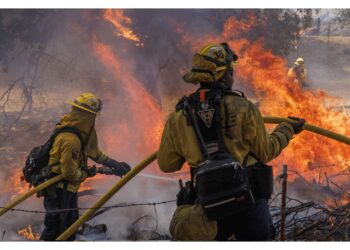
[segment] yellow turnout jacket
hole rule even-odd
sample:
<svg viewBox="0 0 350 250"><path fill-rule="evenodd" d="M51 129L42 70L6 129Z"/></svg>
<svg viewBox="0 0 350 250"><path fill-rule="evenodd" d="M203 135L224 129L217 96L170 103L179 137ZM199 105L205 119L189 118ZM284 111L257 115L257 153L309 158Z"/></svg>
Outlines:
<svg viewBox="0 0 350 250"><path fill-rule="evenodd" d="M293 135L293 127L288 123L282 123L277 126L271 134L268 133L264 125L263 119L257 107L250 101L244 97L232 95L225 95L221 103L221 126L225 144L229 152L237 160L242 164L244 159L250 152L259 158L260 161L267 163L279 155L283 149L287 146ZM162 136L160 147L158 153L158 164L161 170L165 172L173 172L181 169L186 160L191 167L195 167L202 161L202 157L199 145L193 129L187 125L187 121L181 110L172 112L166 123ZM248 166L253 164L257 161L252 157L248 157Z"/></svg>
<svg viewBox="0 0 350 250"><path fill-rule="evenodd" d="M298 69L294 66L288 70L288 77L294 81L294 82L298 83L300 87L304 87L307 79L308 74L306 69L303 67L298 73Z"/></svg>
<svg viewBox="0 0 350 250"><path fill-rule="evenodd" d="M73 107L72 112L64 116L56 126L56 128L66 127L64 126L76 127L80 131L85 148L83 148L79 139L78 136L69 132L62 132L56 137L52 148L50 152L50 156L49 165L54 165L52 168L52 172L63 175L64 180L68 181L67 190L71 192L77 192L81 183L88 177L85 170L87 167L87 158L90 158L96 162L101 163L109 159L99 148L97 137L94 125L95 119L95 115L83 110ZM64 189L64 184L60 181L56 186Z"/></svg>
<svg viewBox="0 0 350 250"><path fill-rule="evenodd" d="M265 163L277 157L288 144L294 134L293 127L288 123L280 123L270 135L265 128L263 119L257 107L251 102L244 97L233 95L225 95L220 104L221 127L225 145L231 155L242 164L246 156L251 152L261 161ZM198 142L192 127L187 125L187 120L182 110L171 112L164 129L158 154L158 163L161 170L165 172L173 172L181 169L185 161L188 161L189 165L194 168L203 160ZM209 221L205 215L202 207L198 204L192 205L182 205L177 208L170 223L169 231L175 240L192 240L196 241L203 240L213 240L217 233L217 225L216 221ZM253 165L256 161L253 157L249 157L247 165Z"/></svg>

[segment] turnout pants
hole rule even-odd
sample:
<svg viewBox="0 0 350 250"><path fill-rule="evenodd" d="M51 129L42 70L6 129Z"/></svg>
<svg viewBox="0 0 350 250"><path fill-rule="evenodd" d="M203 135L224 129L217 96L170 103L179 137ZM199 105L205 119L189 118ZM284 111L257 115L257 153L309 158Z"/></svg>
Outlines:
<svg viewBox="0 0 350 250"><path fill-rule="evenodd" d="M40 240L47 241L53 241L71 225L78 219L79 215L78 210L73 210L61 212L49 212L50 210L54 210L74 208L78 208L78 198L77 193L73 193L68 191L64 189L56 188L56 192L57 196L54 198L44 196L44 206L46 210L45 218L44 223L45 227L41 235ZM75 235L73 234L70 238L66 239L69 241L75 240Z"/></svg>
<svg viewBox="0 0 350 250"><path fill-rule="evenodd" d="M227 241L234 234L237 241L272 241L274 238L275 231L274 229L267 199L258 199L254 205L251 209L243 212L217 221L218 225L218 232L216 236L216 240L221 241Z"/></svg>

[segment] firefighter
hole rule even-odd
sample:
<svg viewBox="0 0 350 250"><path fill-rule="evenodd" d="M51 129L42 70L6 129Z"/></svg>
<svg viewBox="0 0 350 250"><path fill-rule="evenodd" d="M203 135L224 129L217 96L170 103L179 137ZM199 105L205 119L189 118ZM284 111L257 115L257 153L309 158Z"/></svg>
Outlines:
<svg viewBox="0 0 350 250"><path fill-rule="evenodd" d="M77 134L66 132L59 133L56 137L50 153L49 165L50 169L53 174L62 174L64 179L56 185L45 190L44 195L44 206L46 210L73 209L78 207L78 199L77 192L81 183L87 178L95 176L97 171L96 166L87 168L87 159L89 158L98 163L113 169L116 175L122 176L130 171L130 166L126 163L117 161L107 156L99 149L98 144L97 135L95 129L95 120L101 109L103 103L96 96L90 93L83 93L70 103L72 106L72 111L64 116L56 126L56 129L67 127L72 127L77 129ZM40 240L50 241L54 240L79 218L78 210L69 210L71 211L45 213L45 227L41 235ZM68 240L74 240L76 236L72 235Z"/></svg>
<svg viewBox="0 0 350 250"><path fill-rule="evenodd" d="M177 208L171 221L169 230L175 240L195 241L214 240L227 240L234 235L236 240L272 240L274 236L274 230L268 204L268 200L272 190L272 168L264 165L280 154L294 135L300 133L305 120L293 117L295 121L290 123L285 122L278 125L270 135L265 128L263 119L257 107L239 91L232 91L234 66L238 58L226 43L207 45L194 55L192 65L192 70L183 77L184 81L193 84L200 84L199 89L190 95L182 98L176 106L176 110L170 114L164 129L158 153L158 165L163 172L173 172L181 170L185 162L189 164L191 172L191 181L181 188L177 196ZM216 199L209 196L203 198L206 192L213 193L214 191L223 196L227 190L219 190L224 183L225 173L220 175L216 168L209 169L207 177L204 168L206 164L216 163L222 167L219 163L230 157L236 160L234 171L238 171L242 165L244 171L239 172L243 179L247 171L247 177L255 176L259 183L253 183L251 188L245 183L244 195L241 204L239 199L229 199L214 203L210 206L204 206L205 199ZM232 203L229 207L217 212L210 209L222 206L225 202ZM211 174L215 169L217 176ZM237 213L230 209L234 206ZM253 188L253 184L262 189ZM205 178L209 179L205 185ZM229 214L221 218L224 213Z"/></svg>
<svg viewBox="0 0 350 250"><path fill-rule="evenodd" d="M293 66L289 69L288 73L288 77L290 78L303 89L308 86L307 85L306 83L307 77L307 71L304 65L304 59L302 58L298 58L295 62Z"/></svg>

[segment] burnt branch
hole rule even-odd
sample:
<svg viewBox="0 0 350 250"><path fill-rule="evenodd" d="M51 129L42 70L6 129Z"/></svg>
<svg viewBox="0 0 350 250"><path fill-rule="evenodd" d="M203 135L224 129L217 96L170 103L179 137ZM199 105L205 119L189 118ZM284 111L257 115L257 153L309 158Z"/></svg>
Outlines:
<svg viewBox="0 0 350 250"><path fill-rule="evenodd" d="M298 241L302 240L306 241L323 240L344 240L349 239L350 202L345 205L330 209L324 206L322 206L312 201L302 201L291 197L287 197L286 222L285 228L286 238L290 240ZM281 193L273 196L270 203L271 205L272 216L276 230L277 230L276 235L280 234L279 230L281 221L281 214L277 205L281 195Z"/></svg>

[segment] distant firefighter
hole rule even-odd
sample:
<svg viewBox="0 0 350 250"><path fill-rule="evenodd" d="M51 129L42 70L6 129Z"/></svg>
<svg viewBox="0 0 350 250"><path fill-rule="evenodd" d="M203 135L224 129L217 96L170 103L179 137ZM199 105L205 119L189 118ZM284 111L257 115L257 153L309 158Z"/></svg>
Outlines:
<svg viewBox="0 0 350 250"><path fill-rule="evenodd" d="M306 82L307 78L307 71L304 64L304 59L300 57L295 62L293 66L289 69L288 73L288 77L290 78L302 88L302 89L306 87L307 86Z"/></svg>
<svg viewBox="0 0 350 250"><path fill-rule="evenodd" d="M130 171L130 167L127 163L119 162L107 156L99 149L97 135L95 129L95 120L102 107L102 101L93 94L89 93L83 93L72 102L70 102L72 109L70 113L66 114L56 126L54 131L47 143L32 150L28 157L23 171L26 179L29 182L34 186L56 175L60 174L63 176L63 180L47 188L40 194L44 196L44 206L46 211L66 209L66 211L56 212L46 212L44 221L45 227L39 240L53 241L79 218L78 208L78 197L77 193L81 183L87 178L95 176L97 172L96 166L88 167L87 162L89 158L95 162L105 166L101 168L113 169L115 175L122 176ZM68 240L74 240L76 236L72 235ZM33 171L36 169L40 171Z"/></svg>

